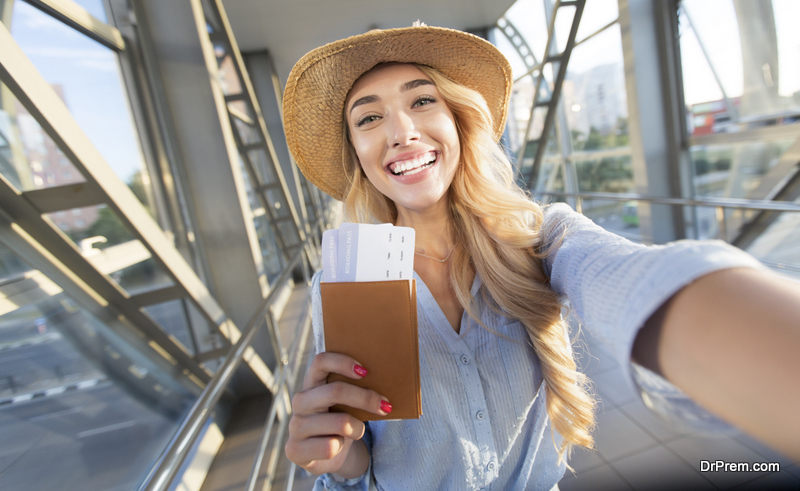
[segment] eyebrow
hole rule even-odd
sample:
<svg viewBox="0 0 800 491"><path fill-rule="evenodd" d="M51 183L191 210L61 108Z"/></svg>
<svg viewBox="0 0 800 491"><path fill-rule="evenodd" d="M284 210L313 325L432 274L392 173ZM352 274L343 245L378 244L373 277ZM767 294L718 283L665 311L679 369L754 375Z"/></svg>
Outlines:
<svg viewBox="0 0 800 491"><path fill-rule="evenodd" d="M424 85L434 85L432 81L425 79L419 79L411 81L404 84L401 88L401 93Z"/></svg>
<svg viewBox="0 0 800 491"><path fill-rule="evenodd" d="M424 85L434 85L432 81L425 79L417 79L404 83L401 87L401 92L405 92ZM350 113L358 106L375 102L376 102L380 99L374 95L371 95L360 98L353 103L350 109Z"/></svg>

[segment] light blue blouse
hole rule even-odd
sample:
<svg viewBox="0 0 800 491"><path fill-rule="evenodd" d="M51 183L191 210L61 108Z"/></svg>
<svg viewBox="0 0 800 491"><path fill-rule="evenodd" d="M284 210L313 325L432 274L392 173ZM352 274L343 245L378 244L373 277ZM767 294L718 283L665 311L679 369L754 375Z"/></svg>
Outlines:
<svg viewBox="0 0 800 491"><path fill-rule="evenodd" d="M362 477L341 482L328 473L319 477L314 489L357 489L550 490L563 477L565 466L557 463L558 434L553 442L539 363L521 323L496 313L482 301L480 277L476 276L471 292L482 322L495 332L486 331L464 313L459 335L452 328L425 284L415 273L417 282L418 322L423 416L418 420L370 422L365 439L371 454L370 470ZM561 203L545 209L544 244L557 243L557 247L544 263L553 289L569 301L571 314L611 348L631 384L630 355L635 335L646 319L681 287L712 271L740 266L763 268L756 259L720 241L680 241L662 247L637 245L605 230ZM315 275L312 287L312 318L317 352L325 351L319 290L320 274Z"/></svg>

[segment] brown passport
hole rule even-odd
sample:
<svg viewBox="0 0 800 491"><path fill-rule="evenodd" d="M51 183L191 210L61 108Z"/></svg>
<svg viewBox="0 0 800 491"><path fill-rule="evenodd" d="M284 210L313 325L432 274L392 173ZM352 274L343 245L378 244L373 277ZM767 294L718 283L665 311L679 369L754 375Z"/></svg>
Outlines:
<svg viewBox="0 0 800 491"><path fill-rule="evenodd" d="M331 411L346 412L363 421L401 419L418 419L422 413L421 407L420 375L417 325L416 280L407 280L364 282L321 282L321 291L325 344L326 351L345 354L358 360L368 371L368 375L358 381L336 374L329 374L328 383L339 380L374 390L388 399L394 408L389 415L383 416L342 405L332 406Z"/></svg>

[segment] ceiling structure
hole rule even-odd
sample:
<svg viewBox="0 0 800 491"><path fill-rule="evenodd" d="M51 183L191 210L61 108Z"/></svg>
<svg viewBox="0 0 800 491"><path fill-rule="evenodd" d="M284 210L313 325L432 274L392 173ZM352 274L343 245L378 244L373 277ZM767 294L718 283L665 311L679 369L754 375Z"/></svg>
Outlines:
<svg viewBox="0 0 800 491"><path fill-rule="evenodd" d="M490 26L513 4L515 0L408 0L402 1L387 0L222 0L241 52L268 50L273 56L280 78L285 81L293 65L304 54L314 48L332 41L378 28L382 29L409 26L418 19L429 25L446 27L469 31Z"/></svg>

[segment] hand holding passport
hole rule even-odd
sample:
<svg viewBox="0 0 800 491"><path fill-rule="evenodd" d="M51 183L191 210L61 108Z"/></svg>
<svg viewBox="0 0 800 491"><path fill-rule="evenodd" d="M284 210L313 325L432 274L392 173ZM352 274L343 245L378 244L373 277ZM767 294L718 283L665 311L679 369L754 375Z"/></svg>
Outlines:
<svg viewBox="0 0 800 491"><path fill-rule="evenodd" d="M413 277L414 229L387 224L376 225L345 223L337 230L329 230L324 233L322 246L323 276L321 291L325 344L325 351L345 354L358 360L370 372L362 379L357 381L334 374L329 375L328 382L339 380L373 390L385 396L394 408L389 416L381 416L341 405L334 406L331 411L344 411L361 420L418 419L421 414L421 404L417 326L416 285Z"/></svg>

